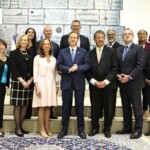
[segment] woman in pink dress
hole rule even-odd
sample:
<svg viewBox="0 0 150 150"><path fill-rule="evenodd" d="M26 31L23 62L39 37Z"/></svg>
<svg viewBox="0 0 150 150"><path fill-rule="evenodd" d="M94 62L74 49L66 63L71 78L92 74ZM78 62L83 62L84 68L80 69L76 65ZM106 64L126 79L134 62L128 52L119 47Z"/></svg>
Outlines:
<svg viewBox="0 0 150 150"><path fill-rule="evenodd" d="M41 136L46 138L47 137L52 135L52 132L51 134L49 124L50 108L48 107L53 106L57 106L56 95L57 97L58 87L58 76L56 68L56 60L52 55L51 47L52 49L51 43L49 39L45 39L41 41L39 49L39 55L36 56L34 60L34 66L33 73L35 86L34 91L33 98L33 102L32 107L38 107L38 112L39 124L40 132Z"/></svg>

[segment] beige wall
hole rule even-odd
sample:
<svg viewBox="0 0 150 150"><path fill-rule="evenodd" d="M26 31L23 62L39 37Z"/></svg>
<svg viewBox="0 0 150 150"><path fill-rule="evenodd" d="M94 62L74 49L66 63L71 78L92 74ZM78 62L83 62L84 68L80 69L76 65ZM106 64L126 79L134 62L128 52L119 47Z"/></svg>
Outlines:
<svg viewBox="0 0 150 150"><path fill-rule="evenodd" d="M141 29L145 29L148 33L150 36L150 0L123 0L123 10L121 12L121 17L120 15L121 20L120 25L124 25L123 26L131 28L133 30L135 38L134 37L134 41L136 44L138 40L137 39L137 32Z"/></svg>

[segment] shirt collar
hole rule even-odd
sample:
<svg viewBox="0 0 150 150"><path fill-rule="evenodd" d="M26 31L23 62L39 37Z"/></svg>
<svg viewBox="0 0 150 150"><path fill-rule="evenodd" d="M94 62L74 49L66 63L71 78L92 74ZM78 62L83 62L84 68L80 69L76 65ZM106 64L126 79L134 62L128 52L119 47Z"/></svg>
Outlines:
<svg viewBox="0 0 150 150"><path fill-rule="evenodd" d="M77 48L77 46L73 48L71 48L73 47L69 46L70 52L72 52L72 49L74 49L74 52L76 52Z"/></svg>
<svg viewBox="0 0 150 150"><path fill-rule="evenodd" d="M129 48L132 44L132 42L128 44L123 45L126 46Z"/></svg>
<svg viewBox="0 0 150 150"><path fill-rule="evenodd" d="M99 49L103 50L104 46L100 47L100 48L96 46L96 50L98 51Z"/></svg>
<svg viewBox="0 0 150 150"><path fill-rule="evenodd" d="M111 43L107 43L108 46L112 48L112 47L116 41L116 39L114 42L110 44Z"/></svg>

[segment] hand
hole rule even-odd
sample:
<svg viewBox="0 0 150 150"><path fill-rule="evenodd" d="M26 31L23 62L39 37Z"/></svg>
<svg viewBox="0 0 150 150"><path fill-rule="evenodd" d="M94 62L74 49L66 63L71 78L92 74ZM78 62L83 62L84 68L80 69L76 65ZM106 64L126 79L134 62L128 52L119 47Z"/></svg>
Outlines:
<svg viewBox="0 0 150 150"><path fill-rule="evenodd" d="M35 89L36 94L40 99L41 97L41 93L38 86L36 84Z"/></svg>
<svg viewBox="0 0 150 150"><path fill-rule="evenodd" d="M32 82L32 79L29 79L27 82L29 85L30 86Z"/></svg>
<svg viewBox="0 0 150 150"><path fill-rule="evenodd" d="M146 79L145 80L146 83L149 87L150 85L150 80Z"/></svg>
<svg viewBox="0 0 150 150"><path fill-rule="evenodd" d="M120 74L119 78L118 79L119 82L123 84L128 82L129 80L129 76L125 74Z"/></svg>
<svg viewBox="0 0 150 150"><path fill-rule="evenodd" d="M98 88L105 88L107 86L105 82L103 81L96 81L95 86Z"/></svg>
<svg viewBox="0 0 150 150"><path fill-rule="evenodd" d="M23 80L22 82L21 82L24 88L25 89L29 88L29 83Z"/></svg>
<svg viewBox="0 0 150 150"><path fill-rule="evenodd" d="M69 73L77 71L78 67L77 64L75 64L69 69Z"/></svg>

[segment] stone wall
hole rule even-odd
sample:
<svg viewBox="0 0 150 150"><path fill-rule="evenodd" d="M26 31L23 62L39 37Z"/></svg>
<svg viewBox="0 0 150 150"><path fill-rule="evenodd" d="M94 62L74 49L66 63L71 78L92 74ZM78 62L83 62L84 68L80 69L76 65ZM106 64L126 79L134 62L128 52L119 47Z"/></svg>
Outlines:
<svg viewBox="0 0 150 150"><path fill-rule="evenodd" d="M53 35L52 39L59 44L60 42L61 36L70 32L70 23L75 19L80 19L82 26L81 33L89 38L91 42L91 46L94 45L93 39L93 35L95 31L101 29L105 31L111 28L115 29L117 32L118 41L121 42L121 36L124 26L120 26L120 12L123 8L123 0L0 0L0 7L3 9L2 14L2 25L0 25L0 37L6 40L10 47L13 35L19 35L25 32L28 27L34 27L37 33L37 39L38 41L43 31L43 27L48 24L52 26L53 31Z"/></svg>

